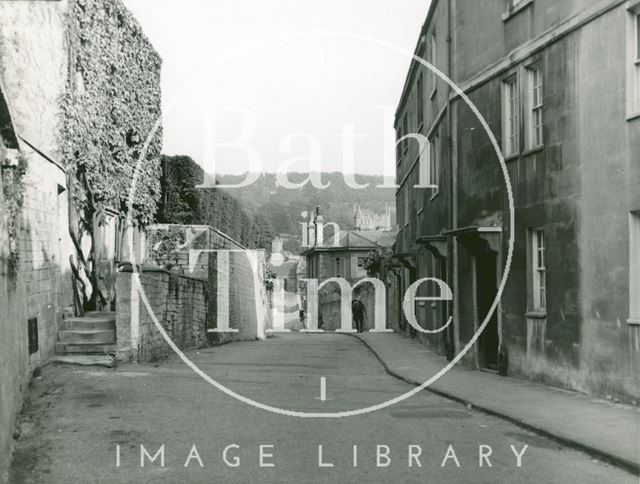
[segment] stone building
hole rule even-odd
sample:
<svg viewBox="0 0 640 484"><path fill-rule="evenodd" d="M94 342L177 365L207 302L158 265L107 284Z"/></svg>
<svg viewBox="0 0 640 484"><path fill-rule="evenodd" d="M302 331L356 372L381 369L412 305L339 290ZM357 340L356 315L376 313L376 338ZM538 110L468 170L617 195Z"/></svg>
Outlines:
<svg viewBox="0 0 640 484"><path fill-rule="evenodd" d="M355 231L351 230L332 234L325 238L322 244L316 244L308 248L302 255L306 261L306 279L315 279L320 286L317 299L317 308L311 303L312 297L308 292L308 283L303 285L302 292L308 317L319 324L320 328L326 331L332 331L341 327L341 316L344 304L340 285L329 279L343 279L349 282L353 288L353 298L361 301L367 310L363 329L368 330L375 326L374 315L380 313L380 305L384 306L384 297L377 298L372 284L357 283L368 277L365 261L373 251L390 249L394 241L395 231ZM317 310L317 320L312 312Z"/></svg>
<svg viewBox="0 0 640 484"><path fill-rule="evenodd" d="M65 316L73 316L73 297L69 257L75 254L69 231L69 203L68 168L73 162L63 156L62 140L69 135L63 128L66 118L63 103L84 90L83 75L89 75L89 69L79 63L79 55L72 42L81 30L71 33L70 29L79 22L78 12L98 10L101 19L109 18L114 21L101 23L103 29L112 28L110 34L100 39L108 43L99 47L106 57L109 44L126 40L139 58L158 67L137 75L158 85L157 104L144 104L143 109L156 119L160 108L159 87L160 61L141 29L120 1L112 0L88 5L79 0L61 0L45 2L0 2L0 159L2 167L3 202L0 206L0 379L0 483L6 476L15 419L32 371L54 355L59 346L59 332ZM118 241L105 239L113 220L97 232L97 257L111 253ZM101 133L116 123L116 112L104 111L96 129ZM119 103L121 93L114 82L113 92L103 92L100 103ZM132 113L142 106L131 97L128 102ZM21 203L17 213L8 208L19 199ZM95 39L88 35L82 38L89 46ZM18 186L21 197L11 195ZM99 66L99 56L94 59ZM137 87L128 83L127 88Z"/></svg>
<svg viewBox="0 0 640 484"><path fill-rule="evenodd" d="M421 325L434 330L452 315L455 323L448 331L427 337L408 326L398 307L392 323L421 339L428 346L451 357L468 344L487 316L506 271L510 238L514 239L512 263L501 299L485 330L463 360L468 365L585 392L635 401L640 397L639 289L640 262L640 0L487 0L433 0L414 52L450 78L478 109L504 155L509 182L505 179L497 152L487 131L466 100L449 84L418 61L411 64L396 115L397 147L397 207L400 230L395 250L402 271L397 290L402 294L409 284L421 277L439 277L452 287L454 300L416 308ZM413 132L426 136L430 163L420 162L419 143L402 137ZM434 187L418 189L421 165ZM510 224L508 186L513 194L515 225Z"/></svg>
<svg viewBox="0 0 640 484"><path fill-rule="evenodd" d="M367 256L371 251L383 248L390 248L394 239L394 233L386 231L370 231L363 233L356 231L341 231L336 241L333 234L327 237L322 245L314 245L301 254L306 258L307 277L317 279L320 283L330 278L343 278L350 281L355 281L367 277L367 273L364 263Z"/></svg>
<svg viewBox="0 0 640 484"><path fill-rule="evenodd" d="M388 231L392 230L392 209L389 204L385 204L385 209L384 213L379 213L363 208L358 204L354 204L354 229L357 231L374 231L379 230Z"/></svg>

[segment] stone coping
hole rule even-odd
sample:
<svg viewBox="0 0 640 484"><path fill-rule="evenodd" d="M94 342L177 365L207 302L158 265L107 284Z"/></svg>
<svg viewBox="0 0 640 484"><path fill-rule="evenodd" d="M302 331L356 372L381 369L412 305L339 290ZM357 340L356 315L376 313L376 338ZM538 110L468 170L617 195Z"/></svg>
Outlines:
<svg viewBox="0 0 640 484"><path fill-rule="evenodd" d="M208 279L201 278L167 270L162 268L150 266L141 265L137 265L137 273L160 273L172 276L208 283ZM125 273L133 273L133 264L129 262L118 264L118 272Z"/></svg>

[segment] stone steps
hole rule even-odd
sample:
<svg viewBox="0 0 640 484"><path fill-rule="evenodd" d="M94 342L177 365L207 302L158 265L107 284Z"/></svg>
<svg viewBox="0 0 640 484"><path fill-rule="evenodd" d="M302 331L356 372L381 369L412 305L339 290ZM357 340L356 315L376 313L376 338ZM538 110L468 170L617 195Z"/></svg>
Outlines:
<svg viewBox="0 0 640 484"><path fill-rule="evenodd" d="M57 355L73 354L77 355L82 354L92 355L99 354L106 355L115 354L116 348L116 344L103 344L69 343L59 342L55 344L55 351Z"/></svg>
<svg viewBox="0 0 640 484"><path fill-rule="evenodd" d="M63 320L60 326L60 330L64 331L69 330L83 331L84 330L115 330L115 322L113 319L106 317L74 317Z"/></svg>
<svg viewBox="0 0 640 484"><path fill-rule="evenodd" d="M58 341L64 343L80 343L111 344L115 344L115 330L92 329L86 330L80 330L74 329L72 330L62 330L58 332Z"/></svg>
<svg viewBox="0 0 640 484"><path fill-rule="evenodd" d="M70 317L63 320L58 332L58 341L55 346L55 352L59 355L71 355L75 357L83 355L110 355L115 354L116 346L115 313L90 312L81 317ZM90 357L85 361L93 361Z"/></svg>
<svg viewBox="0 0 640 484"><path fill-rule="evenodd" d="M62 364L67 365L90 366L97 366L110 368L114 368L116 365L115 357L112 355L88 354L82 354L76 355L72 354L70 355L57 355L51 358L47 362L47 364Z"/></svg>

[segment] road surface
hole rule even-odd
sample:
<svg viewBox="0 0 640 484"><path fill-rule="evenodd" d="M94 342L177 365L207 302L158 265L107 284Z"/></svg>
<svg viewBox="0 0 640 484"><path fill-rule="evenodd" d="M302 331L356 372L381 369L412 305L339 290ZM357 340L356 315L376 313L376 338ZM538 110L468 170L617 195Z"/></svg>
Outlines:
<svg viewBox="0 0 640 484"><path fill-rule="evenodd" d="M637 483L637 477L506 422L426 392L384 410L359 416L336 419L302 419L273 414L240 402L208 384L174 356L154 365L121 365L118 370L48 366L31 390L31 401L24 414L11 483L273 483L575 483ZM186 353L203 371L241 395L280 408L308 412L332 412L350 410L379 404L414 388L386 374L381 364L357 338L336 334L308 335L295 333L275 337L263 342L238 343ZM157 452L164 445L164 468Z"/></svg>

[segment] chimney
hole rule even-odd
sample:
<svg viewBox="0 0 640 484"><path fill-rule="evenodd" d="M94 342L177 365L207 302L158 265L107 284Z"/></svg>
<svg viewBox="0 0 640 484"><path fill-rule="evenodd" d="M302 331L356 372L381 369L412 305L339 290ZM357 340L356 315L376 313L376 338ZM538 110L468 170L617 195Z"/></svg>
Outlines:
<svg viewBox="0 0 640 484"><path fill-rule="evenodd" d="M316 219L316 244L319 248L323 246L324 234L323 216L322 215L318 215Z"/></svg>

